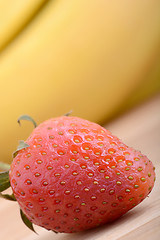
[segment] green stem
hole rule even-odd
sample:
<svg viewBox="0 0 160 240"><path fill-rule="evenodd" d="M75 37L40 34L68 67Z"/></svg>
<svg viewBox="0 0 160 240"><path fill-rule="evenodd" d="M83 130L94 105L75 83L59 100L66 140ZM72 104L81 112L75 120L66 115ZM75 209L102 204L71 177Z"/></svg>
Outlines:
<svg viewBox="0 0 160 240"><path fill-rule="evenodd" d="M33 118L28 115L23 115L19 117L17 121L20 125L20 121L23 120L31 121L36 129L37 125L37 123L35 122Z"/></svg>
<svg viewBox="0 0 160 240"><path fill-rule="evenodd" d="M3 171L8 171L10 169L10 165L6 163L0 162L0 170Z"/></svg>

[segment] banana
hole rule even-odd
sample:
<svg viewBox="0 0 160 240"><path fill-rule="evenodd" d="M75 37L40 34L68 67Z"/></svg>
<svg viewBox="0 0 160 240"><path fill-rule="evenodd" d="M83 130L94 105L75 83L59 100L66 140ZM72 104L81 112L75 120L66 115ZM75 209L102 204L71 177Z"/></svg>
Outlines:
<svg viewBox="0 0 160 240"><path fill-rule="evenodd" d="M123 103L117 112L115 112L114 116L111 116L111 119L112 118L125 112L131 108L136 106L140 103L142 103L147 100L147 99L159 94L160 92L160 57L156 59L156 62L153 62L154 66L153 70L150 72L146 71L146 73L144 73L144 77L145 81L141 81L138 85L136 89L129 95L125 102L125 103L124 105Z"/></svg>
<svg viewBox="0 0 160 240"><path fill-rule="evenodd" d="M7 46L7 45L27 24L34 16L37 12L43 5L43 4L48 1L44 0L15 0L17 1L8 0L2 1L4 0L0 0L0 50Z"/></svg>
<svg viewBox="0 0 160 240"><path fill-rule="evenodd" d="M113 116L129 97L134 95L139 86L142 86L142 92L146 81L146 75L152 74L159 59L157 52L159 48L160 36L160 0L155 0L127 1L123 0L119 1L93 0L54 0L48 2L28 25L3 51L0 58L0 77L1 81L0 96L0 106L2 115L0 127L1 137L0 141L1 149L1 156L3 161L7 162L11 162L11 153L15 150L18 139L26 139L32 129L29 123L24 123L20 129L15 120L22 114L28 114L40 122L51 117L61 115L73 109L73 114L96 122L102 122Z"/></svg>

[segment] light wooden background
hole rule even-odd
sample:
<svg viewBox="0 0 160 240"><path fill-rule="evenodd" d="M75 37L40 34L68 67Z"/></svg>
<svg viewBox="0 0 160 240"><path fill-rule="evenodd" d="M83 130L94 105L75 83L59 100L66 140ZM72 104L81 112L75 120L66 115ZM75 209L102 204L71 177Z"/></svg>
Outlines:
<svg viewBox="0 0 160 240"><path fill-rule="evenodd" d="M18 204L0 199L0 240L77 240L142 240L160 240L160 96L157 96L135 109L122 116L111 123L105 126L107 128L115 135L122 139L126 144L140 150L150 158L156 167L156 181L155 186L149 197L140 204L118 220L111 224L87 231L79 233L69 234L55 234L39 227L35 226L35 228L39 235L37 235L28 230L20 220Z"/></svg>

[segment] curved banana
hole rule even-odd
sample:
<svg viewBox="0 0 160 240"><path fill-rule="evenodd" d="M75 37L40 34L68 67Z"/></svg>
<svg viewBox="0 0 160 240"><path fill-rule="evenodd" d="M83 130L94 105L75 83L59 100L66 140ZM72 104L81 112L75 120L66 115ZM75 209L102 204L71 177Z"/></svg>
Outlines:
<svg viewBox="0 0 160 240"><path fill-rule="evenodd" d="M18 34L18 32L22 30L24 26L28 25L27 24L33 17L42 6L45 2L49 2L45 0L15 0L17 1L8 0L2 1L4 0L0 0L0 50L1 50L8 45L7 44Z"/></svg>

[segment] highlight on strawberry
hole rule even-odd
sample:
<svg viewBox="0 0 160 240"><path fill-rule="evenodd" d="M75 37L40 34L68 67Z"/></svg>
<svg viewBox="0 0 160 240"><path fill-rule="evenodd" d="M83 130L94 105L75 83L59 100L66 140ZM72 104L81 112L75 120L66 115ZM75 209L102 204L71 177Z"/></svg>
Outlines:
<svg viewBox="0 0 160 240"><path fill-rule="evenodd" d="M112 135L109 131L97 124L74 116L63 116L47 120L39 125L28 115L23 115L18 120L19 124L23 120L28 120L32 122L35 128L29 137L26 141L20 141L17 149L13 154L13 161L7 171L0 172L0 196L6 199L18 202L22 219L29 228L34 231L33 224L38 225L52 231L70 233L81 231L99 226L115 220L127 212L145 199L151 191L154 185L155 177L155 169L151 161L139 151L127 146L118 138ZM2 193L5 190L11 186L13 192L11 195ZM7 169L6 164L0 164L2 170Z"/></svg>

